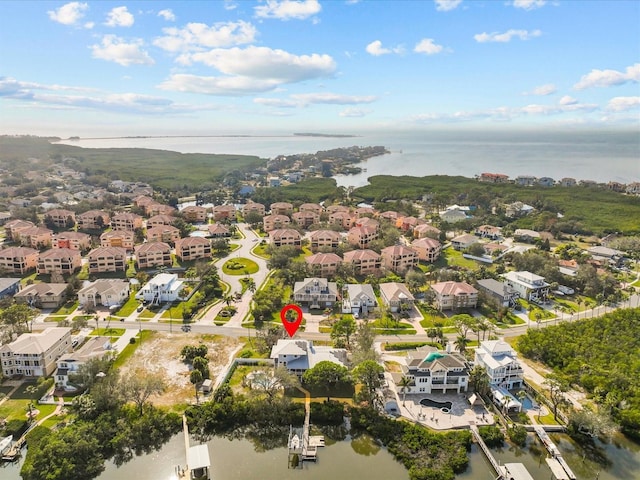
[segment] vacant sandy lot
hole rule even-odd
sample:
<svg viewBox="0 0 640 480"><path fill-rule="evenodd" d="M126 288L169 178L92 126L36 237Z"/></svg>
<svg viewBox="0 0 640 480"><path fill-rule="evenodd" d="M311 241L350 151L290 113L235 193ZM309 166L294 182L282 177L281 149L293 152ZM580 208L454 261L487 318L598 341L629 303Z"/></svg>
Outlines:
<svg viewBox="0 0 640 480"><path fill-rule="evenodd" d="M151 402L158 406L169 406L181 403L195 402L195 392L194 387L189 380L190 371L189 366L180 359L180 352L183 346L205 344L208 348L208 357L211 377L214 381L216 377L224 368L231 358L242 344L237 339L212 335L197 335L181 333L154 332L151 338L142 342L128 362L122 369L122 374L131 369L143 369L149 372L158 372L163 376L167 389L162 395L152 397Z"/></svg>

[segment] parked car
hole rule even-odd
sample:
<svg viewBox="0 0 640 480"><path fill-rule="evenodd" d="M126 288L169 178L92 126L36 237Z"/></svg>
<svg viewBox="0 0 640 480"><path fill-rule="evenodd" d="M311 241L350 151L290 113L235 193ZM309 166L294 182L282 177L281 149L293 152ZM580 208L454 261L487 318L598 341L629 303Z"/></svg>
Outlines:
<svg viewBox="0 0 640 480"><path fill-rule="evenodd" d="M142 312L144 309L144 305L139 305L136 310L138 312Z"/></svg>

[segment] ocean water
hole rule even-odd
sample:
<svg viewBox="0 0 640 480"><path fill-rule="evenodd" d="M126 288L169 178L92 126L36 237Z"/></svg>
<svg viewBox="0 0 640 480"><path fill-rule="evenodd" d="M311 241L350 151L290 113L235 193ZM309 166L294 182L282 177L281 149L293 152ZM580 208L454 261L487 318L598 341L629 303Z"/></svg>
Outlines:
<svg viewBox="0 0 640 480"><path fill-rule="evenodd" d="M270 158L283 154L309 153L340 147L382 145L388 148L389 154L372 158L359 165L364 169L361 174L336 177L338 184L344 186L361 186L366 184L368 176L379 175L460 175L470 177L486 172L501 173L514 177L520 175L548 176L557 179L565 177L602 182L614 181L623 183L640 182L640 130L492 131L457 131L425 131L369 132L349 137L298 136L291 134L273 135L238 135L194 137L100 138L61 142L88 148L150 148L192 153L244 154Z"/></svg>

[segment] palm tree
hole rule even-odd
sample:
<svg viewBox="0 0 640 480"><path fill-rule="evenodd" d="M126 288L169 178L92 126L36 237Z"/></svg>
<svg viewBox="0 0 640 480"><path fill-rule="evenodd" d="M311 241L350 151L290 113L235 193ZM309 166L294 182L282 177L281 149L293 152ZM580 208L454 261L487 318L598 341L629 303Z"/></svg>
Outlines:
<svg viewBox="0 0 640 480"><path fill-rule="evenodd" d="M406 394L407 391L411 385L412 381L409 377L403 376L402 376L399 382L399 385L403 394L403 406L405 406Z"/></svg>
<svg viewBox="0 0 640 480"><path fill-rule="evenodd" d="M201 371L197 369L195 369L191 371L190 376L190 381L194 386L195 389L196 403L199 403L198 390L199 383L203 381L203 376Z"/></svg>
<svg viewBox="0 0 640 480"><path fill-rule="evenodd" d="M460 353L463 354L465 353L467 344L469 343L469 341L465 336L461 335L459 335L456 339L455 344Z"/></svg>

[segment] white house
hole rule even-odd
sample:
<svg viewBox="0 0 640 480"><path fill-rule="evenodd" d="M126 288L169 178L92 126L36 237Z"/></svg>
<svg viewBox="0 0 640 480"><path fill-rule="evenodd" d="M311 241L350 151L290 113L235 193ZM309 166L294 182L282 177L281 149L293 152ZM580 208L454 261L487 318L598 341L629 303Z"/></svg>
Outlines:
<svg viewBox="0 0 640 480"><path fill-rule="evenodd" d="M283 366L291 373L302 376L306 370L312 368L318 363L322 361L329 361L346 367L347 361L347 353L345 349L326 346L314 346L312 341L296 339L280 339L272 349L270 358L274 360L275 367Z"/></svg>
<svg viewBox="0 0 640 480"><path fill-rule="evenodd" d="M376 307L376 297L371 284L349 284L344 286L343 295L343 303L342 312L361 315L365 315L370 311Z"/></svg>
<svg viewBox="0 0 640 480"><path fill-rule="evenodd" d="M17 375L23 375L27 377L43 377L51 375L54 371L56 366L56 360L64 353L71 349L71 328L61 327L50 327L41 332L35 333L25 333L12 342L0 347L0 360L2 364L3 376L10 377Z"/></svg>
<svg viewBox="0 0 640 480"><path fill-rule="evenodd" d="M402 375L394 374L394 380L399 393L413 394L418 393L461 393L467 391L469 380L469 368L464 356L454 351L441 351L433 347L427 346L408 353L406 364L402 366ZM399 382L402 376L409 378L411 383L406 390L400 387Z"/></svg>
<svg viewBox="0 0 640 480"><path fill-rule="evenodd" d="M509 344L502 340L482 341L480 345L475 351L475 356L474 361L476 365L484 367L489 377L489 382L491 387L509 389L519 388L523 386L523 370L517 358L516 353Z"/></svg>
<svg viewBox="0 0 640 480"><path fill-rule="evenodd" d="M330 282L326 279L322 278L305 278L304 281L295 282L293 295L295 303L306 304L311 308L332 307L339 297L338 290L335 282Z"/></svg>
<svg viewBox="0 0 640 480"><path fill-rule="evenodd" d="M95 307L100 305L108 307L123 304L128 300L130 293L130 285L128 281L117 279L101 279L90 283L78 291L79 304L84 307Z"/></svg>
<svg viewBox="0 0 640 480"><path fill-rule="evenodd" d="M109 353L113 351L111 347L110 337L91 337L81 348L74 352L62 355L56 362L57 368L54 376L56 385L60 388L65 388L69 387L69 376L78 373L80 367L92 359L96 358L100 359Z"/></svg>
<svg viewBox="0 0 640 480"><path fill-rule="evenodd" d="M546 300L549 290L550 285L544 281L544 277L532 273L527 271L512 271L502 275L507 285L517 291L520 297L529 301L533 301L537 302Z"/></svg>
<svg viewBox="0 0 640 480"><path fill-rule="evenodd" d="M144 301L145 303L158 304L165 302L172 302L181 299L180 294L184 282L178 279L178 274L161 273L155 276L135 294L135 299Z"/></svg>

